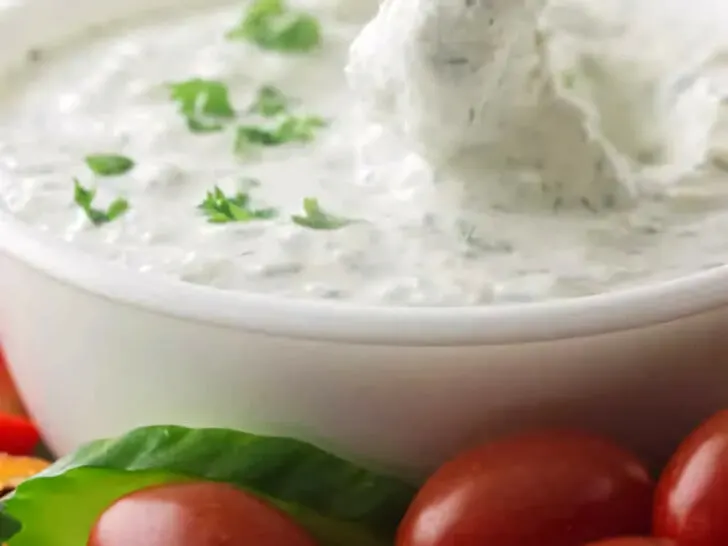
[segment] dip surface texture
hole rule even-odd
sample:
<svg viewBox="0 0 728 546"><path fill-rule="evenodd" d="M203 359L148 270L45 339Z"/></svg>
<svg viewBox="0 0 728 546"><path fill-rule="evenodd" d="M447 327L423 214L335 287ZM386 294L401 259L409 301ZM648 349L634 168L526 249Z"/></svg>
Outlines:
<svg viewBox="0 0 728 546"><path fill-rule="evenodd" d="M468 194L453 171L429 164L396 133L368 122L359 112L357 94L349 91L344 71L350 45L374 10L353 4L293 6L313 13L322 27L322 47L306 53L279 53L225 37L241 18L241 5L172 15L167 19L103 31L41 54L4 78L0 108L0 209L95 256L147 273L228 290L241 290L292 297L345 300L376 305L480 305L582 296L676 277L724 264L728 258L728 125L723 106L711 133L708 156L671 184L641 182L638 199L626 207L595 207L587 200L568 207L522 206L532 193L509 192L502 200L495 191L476 210L462 205ZM326 122L309 141L254 147L242 154L235 151L236 129L250 122L247 111L263 85L274 86L290 98L291 113L321 117ZM196 78L218 81L226 85L239 118L215 132L192 132L170 95L169 84ZM246 193L251 209L276 211L248 221L213 223L198 206L217 185L227 195ZM74 182L97 191L93 203L103 208L121 196L130 208L111 222L95 225L74 199ZM83 160L96 153L122 154L136 165L121 176L105 177L92 173ZM315 199L322 210L343 221L315 230L292 219L302 213L304 199ZM518 176L538 183L539 169L526 167L514 172L482 171L483 185L513 187L507 177Z"/></svg>

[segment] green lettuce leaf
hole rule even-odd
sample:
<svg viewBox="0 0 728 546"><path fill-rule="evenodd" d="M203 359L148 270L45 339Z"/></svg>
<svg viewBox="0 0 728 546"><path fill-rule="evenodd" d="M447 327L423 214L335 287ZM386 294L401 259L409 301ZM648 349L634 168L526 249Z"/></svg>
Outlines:
<svg viewBox="0 0 728 546"><path fill-rule="evenodd" d="M263 437L227 429L191 429L173 426L157 426L138 429L120 438L93 442L59 461L37 476L23 483L5 503L4 513L19 521L24 527L10 542L10 546L67 546L50 540L59 525L75 525L69 532L74 536L87 536L93 522L113 500L127 493L149 485L181 479L203 479L229 483L267 500L290 515L313 534L323 546L389 546L399 523L416 491L414 486L394 478L376 474L306 443L286 438ZM60 505L76 505L79 514L72 516ZM35 533L48 533L48 540L33 537L33 542L25 536L36 537ZM44 531L36 530L38 522L49 528Z"/></svg>

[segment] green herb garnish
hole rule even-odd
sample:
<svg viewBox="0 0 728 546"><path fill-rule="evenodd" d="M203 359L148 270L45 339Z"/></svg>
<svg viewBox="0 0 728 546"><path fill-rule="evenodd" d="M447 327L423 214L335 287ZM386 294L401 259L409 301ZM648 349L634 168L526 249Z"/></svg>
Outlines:
<svg viewBox="0 0 728 546"><path fill-rule="evenodd" d="M283 0L255 0L248 9L238 26L228 32L227 37L232 40L246 40L252 42L265 49L287 52L306 52L318 47L321 41L320 25L317 19L311 15L303 12L290 10L285 4Z"/></svg>
<svg viewBox="0 0 728 546"><path fill-rule="evenodd" d="M93 154L86 157L85 161L89 168L96 174L102 176L113 176L125 174L133 168L135 164L133 160L125 156L113 154Z"/></svg>
<svg viewBox="0 0 728 546"><path fill-rule="evenodd" d="M223 129L222 121L229 120L235 117L235 111L230 103L228 87L223 83L218 81L195 78L190 80L170 84L171 98L178 103L180 112L186 119L188 127L191 131L197 133L216 132Z"/></svg>
<svg viewBox="0 0 728 546"><path fill-rule="evenodd" d="M276 135L275 129L268 129L263 126L242 126L238 127L235 142L235 149L236 153L242 154L252 146L274 146L282 144Z"/></svg>
<svg viewBox="0 0 728 546"><path fill-rule="evenodd" d="M277 137L283 142L307 142L314 139L317 129L324 127L326 123L323 119L317 116L305 116L301 117L295 116L285 118L277 128Z"/></svg>
<svg viewBox="0 0 728 546"><path fill-rule="evenodd" d="M293 222L301 226L319 230L336 230L355 222L355 220L345 218L328 213L321 209L317 199L308 197L303 200L303 207L304 215L292 215Z"/></svg>
<svg viewBox="0 0 728 546"><path fill-rule="evenodd" d="M287 111L289 100L280 90L273 86L267 85L260 88L258 92L255 100L250 109L251 112L257 113L265 117L274 117Z"/></svg>
<svg viewBox="0 0 728 546"><path fill-rule="evenodd" d="M92 223L97 226L111 222L122 215L129 209L129 205L128 201L122 198L117 198L110 204L106 210L97 209L93 207L93 202L96 195L96 190L83 187L77 179L74 179L74 202L81 208Z"/></svg>
<svg viewBox="0 0 728 546"><path fill-rule="evenodd" d="M209 222L214 223L243 222L247 222L255 220L263 220L272 218L276 216L276 211L270 208L262 209L255 209L251 208L249 194L240 192L231 197L226 196L220 188L216 186L212 191L208 191L204 201L198 207L207 217Z"/></svg>
<svg viewBox="0 0 728 546"><path fill-rule="evenodd" d="M274 125L270 127L254 125L245 125L238 127L234 146L236 153L243 154L253 146L275 146L297 142L310 142L315 136L316 130L327 125L322 118L315 116L289 116L280 120Z"/></svg>

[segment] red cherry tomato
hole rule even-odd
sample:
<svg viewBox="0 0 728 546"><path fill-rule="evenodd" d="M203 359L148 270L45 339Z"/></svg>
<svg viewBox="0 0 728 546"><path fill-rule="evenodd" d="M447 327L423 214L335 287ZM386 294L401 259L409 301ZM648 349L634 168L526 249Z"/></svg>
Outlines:
<svg viewBox="0 0 728 546"><path fill-rule="evenodd" d="M677 546L675 542L669 539L648 537L623 537L621 538L608 539L603 541L589 543L585 546Z"/></svg>
<svg viewBox="0 0 728 546"><path fill-rule="evenodd" d="M462 454L439 469L426 483L414 500L398 531L397 546L582 546L590 541L625 535L647 535L650 527L653 485L644 465L632 454L601 438L576 432L552 431L519 436L488 444Z"/></svg>
<svg viewBox="0 0 728 546"><path fill-rule="evenodd" d="M4 453L17 456L27 456L32 454L37 447L40 441L40 435L38 430L34 424L26 418L15 415L0 413L0 453Z"/></svg>
<svg viewBox="0 0 728 546"><path fill-rule="evenodd" d="M680 546L728 546L728 411L722 411L713 416L689 435L679 447L665 469L658 483L655 500L653 535L674 538Z"/></svg>
<svg viewBox="0 0 728 546"><path fill-rule="evenodd" d="M207 482L194 482L159 486L137 491L120 499L102 514L92 530L87 546L219 546L242 545L267 546L316 546L314 540L288 516L260 500L226 484Z"/></svg>

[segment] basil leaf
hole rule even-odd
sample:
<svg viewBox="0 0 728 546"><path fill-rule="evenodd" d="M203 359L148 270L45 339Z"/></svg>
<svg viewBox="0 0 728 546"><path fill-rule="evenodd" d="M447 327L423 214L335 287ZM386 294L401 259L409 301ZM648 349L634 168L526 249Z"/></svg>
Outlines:
<svg viewBox="0 0 728 546"><path fill-rule="evenodd" d="M301 226L313 229L322 230L334 230L342 228L356 221L352 219L348 219L325 212L321 209L317 199L313 198L304 198L303 205L304 215L295 215L291 217L293 222Z"/></svg>
<svg viewBox="0 0 728 546"><path fill-rule="evenodd" d="M77 468L57 477L42 479L32 479L22 483L4 503L3 516L22 522L22 527L8 542L8 546L77 546L87 544L90 531L101 514L116 500L137 490L156 485L188 481L192 478L161 471L127 472L113 469Z"/></svg>
<svg viewBox="0 0 728 546"><path fill-rule="evenodd" d="M7 513L4 504L0 508L0 542L5 543L11 538L17 534L22 530L22 524L15 518Z"/></svg>
<svg viewBox="0 0 728 546"><path fill-rule="evenodd" d="M113 176L125 174L132 169L135 165L133 160L125 156L112 154L92 154L85 158L86 163L91 170L96 174L102 176Z"/></svg>
<svg viewBox="0 0 728 546"><path fill-rule="evenodd" d="M56 497L58 504L78 505L83 513L86 488L77 492L57 480L83 476L96 495L104 494L103 502L106 507L111 497L105 493L108 484L86 479L86 472L96 469L121 470L128 472L133 483L137 472L162 471L164 480L181 476L229 483L267 500L290 515L320 540L322 546L390 546L397 527L416 491L411 485L391 477L378 475L306 443L286 438L264 437L226 429L192 429L174 426L155 426L138 429L120 438L93 442L57 462L40 474L22 483L7 502L8 513L30 527L43 522L42 516L53 518ZM72 542L60 543L11 542L10 546L71 546ZM74 517L85 526L93 519L87 512ZM51 525L46 532L56 534L59 530ZM66 519L73 516L69 512L60 516Z"/></svg>
<svg viewBox="0 0 728 546"><path fill-rule="evenodd" d="M321 41L320 25L316 18L307 13L289 10L282 0L255 0L248 9L240 23L227 34L228 39L235 40L247 40L262 48L284 52L307 52L319 46Z"/></svg>
<svg viewBox="0 0 728 546"><path fill-rule="evenodd" d="M220 120L228 120L235 117L235 111L230 103L228 87L223 83L218 81L197 78L169 84L171 99L178 103L180 113L186 118L187 125L190 131L197 133L205 133L221 131L224 127Z"/></svg>
<svg viewBox="0 0 728 546"><path fill-rule="evenodd" d="M87 217L94 225L99 226L110 222L116 219L125 213L129 208L129 204L127 200L122 198L117 198L104 210L93 207L93 202L96 195L96 190L87 188L81 185L77 179L74 179L74 201L85 213Z"/></svg>
<svg viewBox="0 0 728 546"><path fill-rule="evenodd" d="M243 222L270 219L276 216L276 210L271 208L259 209L251 209L249 194L240 192L231 197L226 196L220 188L216 186L212 191L208 191L204 200L198 207L207 217L209 222L214 223Z"/></svg>

